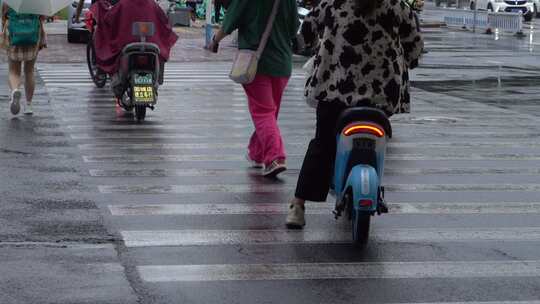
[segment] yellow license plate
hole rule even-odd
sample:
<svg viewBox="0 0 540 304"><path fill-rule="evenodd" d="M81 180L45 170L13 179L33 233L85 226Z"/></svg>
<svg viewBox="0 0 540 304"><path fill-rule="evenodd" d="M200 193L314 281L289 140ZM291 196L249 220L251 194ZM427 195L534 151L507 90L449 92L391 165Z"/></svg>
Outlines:
<svg viewBox="0 0 540 304"><path fill-rule="evenodd" d="M151 86L134 86L134 93L133 91L134 101L137 103L151 103L155 102L153 87Z"/></svg>

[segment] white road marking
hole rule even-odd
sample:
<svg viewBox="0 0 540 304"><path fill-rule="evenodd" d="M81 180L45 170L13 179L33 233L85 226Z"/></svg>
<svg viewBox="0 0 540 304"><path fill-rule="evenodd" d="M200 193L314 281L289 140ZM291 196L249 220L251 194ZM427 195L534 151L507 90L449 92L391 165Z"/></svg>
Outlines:
<svg viewBox="0 0 540 304"><path fill-rule="evenodd" d="M130 155L117 155L95 156L83 156L84 161L89 163L98 162L114 162L118 163L133 162L176 162L199 161L209 162L222 161L246 161L243 156L235 154L225 155L227 154L211 155L136 155L132 154ZM288 158L299 158L305 156L302 154L289 154Z"/></svg>
<svg viewBox="0 0 540 304"><path fill-rule="evenodd" d="M82 150L101 150L112 149L110 150L125 149L133 150L142 149L218 149L243 148L247 147L245 141L239 142L217 142L196 143L105 143L97 144L93 143L83 144L79 144L78 148ZM419 146L417 142L397 142L397 143L388 143L387 148L391 149L406 148L417 149L426 151L431 148L463 149L476 148L486 148L490 149L503 148L523 148L540 147L540 143L525 142L521 143L517 142L507 143L478 143L474 144L459 142L431 143L426 143ZM307 148L307 143L293 142L289 142L285 145L291 146ZM233 125L230 127L247 128L251 128L251 125ZM486 170L496 170L493 168L483 168ZM150 124L148 127L141 129L152 129ZM68 128L77 128L77 126L68 126ZM287 122L281 125L289 125ZM99 130L104 132L108 130ZM172 124L172 128L176 127Z"/></svg>
<svg viewBox="0 0 540 304"><path fill-rule="evenodd" d="M250 173L245 169L234 170L232 169L195 169L191 168L181 169L159 169L90 169L89 174L93 177L198 177L221 176L245 176ZM496 169L482 168L426 168L422 169L410 168L387 168L385 170L385 177L407 175L437 175L441 174L446 175L474 175L478 176L493 175L497 176L504 175L518 175L523 176L530 175L535 176L540 174L540 169L530 168L500 168ZM289 175L297 175L300 170L290 167L282 174Z"/></svg>
<svg viewBox="0 0 540 304"><path fill-rule="evenodd" d="M99 191L104 194L120 193L139 194L184 194L207 193L281 193L293 191L295 186L288 184L281 185L271 184L218 184L204 185L199 184L195 185L151 185L141 186L119 185L104 185L98 186ZM488 192L493 191L506 192L511 191L536 192L540 192L540 184L396 184L392 185L386 185L385 188L388 192L462 192L466 191L475 192Z"/></svg>
<svg viewBox="0 0 540 304"><path fill-rule="evenodd" d="M352 243L352 236L350 231L342 230L320 230L309 229L305 230L179 230L137 231L120 231L126 246L131 247L172 246L203 246L248 244L252 245L287 244L329 244ZM522 242L540 242L540 226L511 228L449 228L445 229L429 228L405 228L373 230L370 234L371 241L379 242L452 242L489 241Z"/></svg>
<svg viewBox="0 0 540 304"><path fill-rule="evenodd" d="M144 204L110 205L108 207L113 216L147 216L170 215L244 215L248 214L271 215L279 215L287 213L288 207L286 204L270 203L237 203L235 204ZM487 203L465 202L427 202L423 203L389 203L390 213L393 214L536 214L540 213L540 202L495 202ZM323 203L308 203L306 210L306 214L315 215L330 215L334 207L333 203L329 202Z"/></svg>
<svg viewBox="0 0 540 304"><path fill-rule="evenodd" d="M77 147L82 150L112 150L116 151L121 150L138 150L157 149L161 150L188 149L209 149L213 150L218 149L244 149L245 153L246 143L244 142L239 142L235 143L231 142L227 143L215 143L206 142L204 143L170 143L166 144L146 143L135 144L123 143L99 144L81 144ZM288 143L287 146L304 147L306 143Z"/></svg>
<svg viewBox="0 0 540 304"><path fill-rule="evenodd" d="M236 154L226 154L220 153L217 155L155 155L129 154L127 153L123 155L109 155L91 156L83 155L84 161L89 163L94 162L114 162L118 163L127 162L172 162L195 161L204 161L208 162L223 161L245 161L244 156ZM454 160L474 161L477 160L503 160L526 161L524 160L535 161L540 160L540 155L512 155L508 154L498 155L469 155L465 154L456 154L444 156L434 155L408 154L393 154L385 156L387 161L431 161ZM304 154L291 154L287 157L292 158L304 157ZM128 138L129 134L124 136Z"/></svg>
<svg viewBox="0 0 540 304"><path fill-rule="evenodd" d="M221 184L203 185L170 185L162 186L164 185L148 186L122 186L106 185L98 186L99 191L104 194L120 193L141 194L153 194L182 193L186 194L191 193L221 193L219 192L228 193L269 193L282 192L286 190L293 190L292 186L265 184L225 185Z"/></svg>
<svg viewBox="0 0 540 304"><path fill-rule="evenodd" d="M90 176L95 177L201 177L224 176L243 176L250 175L250 171L247 169L234 170L224 169L191 169L186 169L177 170L157 169L144 169L128 170L130 169L122 170L111 170L93 169L89 170ZM298 169L288 168L288 170L283 173L285 175L297 175L299 171Z"/></svg>
<svg viewBox="0 0 540 304"><path fill-rule="evenodd" d="M390 262L368 263L308 263L286 264L240 264L234 265L230 264L222 265L169 265L137 266L138 270L143 280L149 282L187 282L210 281L259 280L310 280L333 279L404 279L435 278L482 278L505 277L540 277L540 261L534 260L525 260L523 261L485 261L463 262Z"/></svg>

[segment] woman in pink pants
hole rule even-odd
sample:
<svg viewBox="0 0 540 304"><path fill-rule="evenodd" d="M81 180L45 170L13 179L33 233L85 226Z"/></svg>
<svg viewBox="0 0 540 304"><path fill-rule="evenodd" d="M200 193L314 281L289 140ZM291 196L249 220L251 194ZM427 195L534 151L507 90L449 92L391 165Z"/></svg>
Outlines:
<svg viewBox="0 0 540 304"><path fill-rule="evenodd" d="M292 71L292 53L291 42L297 32L299 24L295 0L280 0L279 9L273 25L271 34L265 49L260 57L256 79L251 83L243 86L248 98L248 103L255 130L250 140L246 157L253 167L264 168L263 175L267 177L274 177L286 169L286 154L281 134L277 122L282 96ZM227 10L222 28L215 35L209 49L216 50L219 43L223 38L238 29L239 33L238 42L240 49L247 49L256 50L272 10L274 1L232 0Z"/></svg>

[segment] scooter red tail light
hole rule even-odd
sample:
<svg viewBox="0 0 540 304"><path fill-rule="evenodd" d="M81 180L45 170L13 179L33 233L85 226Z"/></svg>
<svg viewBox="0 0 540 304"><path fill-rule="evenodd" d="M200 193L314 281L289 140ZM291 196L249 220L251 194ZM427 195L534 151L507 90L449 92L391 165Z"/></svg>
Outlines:
<svg viewBox="0 0 540 304"><path fill-rule="evenodd" d="M360 200L359 203L360 206L363 207L371 207L373 205L373 201L371 200Z"/></svg>
<svg viewBox="0 0 540 304"><path fill-rule="evenodd" d="M141 34L145 36L149 34L151 30L150 29L149 23L141 22L139 24L138 22L139 31Z"/></svg>
<svg viewBox="0 0 540 304"><path fill-rule="evenodd" d="M380 128L376 126L372 125L360 124L356 124L348 127L343 131L344 136L349 136L355 134L362 133L366 133L374 135L378 137L381 137L385 136L385 131Z"/></svg>

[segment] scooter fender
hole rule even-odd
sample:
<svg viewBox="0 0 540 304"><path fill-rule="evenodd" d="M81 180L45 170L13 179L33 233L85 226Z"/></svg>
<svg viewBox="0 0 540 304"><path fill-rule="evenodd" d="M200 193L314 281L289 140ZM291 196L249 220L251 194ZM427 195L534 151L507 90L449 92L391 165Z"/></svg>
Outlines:
<svg viewBox="0 0 540 304"><path fill-rule="evenodd" d="M351 189L353 198L353 208L362 211L376 211L378 202L379 177L376 170L372 166L366 165L356 165L351 171L347 179L345 189ZM364 200L371 200L372 203L369 206L359 203Z"/></svg>

